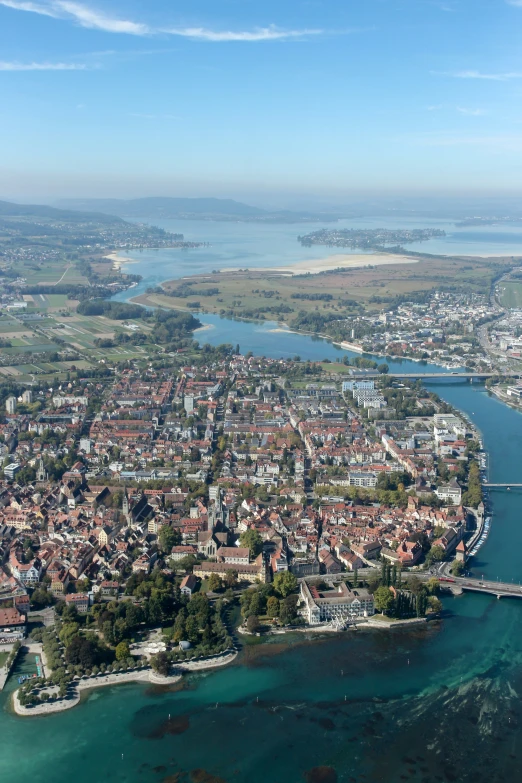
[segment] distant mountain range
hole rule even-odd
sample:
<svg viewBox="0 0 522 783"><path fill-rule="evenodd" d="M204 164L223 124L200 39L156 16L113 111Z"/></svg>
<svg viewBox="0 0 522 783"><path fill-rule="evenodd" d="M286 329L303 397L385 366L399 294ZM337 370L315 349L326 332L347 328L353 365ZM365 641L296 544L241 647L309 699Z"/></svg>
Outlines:
<svg viewBox="0 0 522 783"><path fill-rule="evenodd" d="M111 199L68 199L57 202L58 207L70 210L103 212L123 218L146 219L191 219L225 221L266 222L298 223L303 222L337 220L340 215L284 211L268 211L229 199L149 197L129 200Z"/></svg>
<svg viewBox="0 0 522 783"><path fill-rule="evenodd" d="M66 210L44 205L34 205L20 204L4 201L0 201L0 218L26 218L35 219L54 220L62 222L89 223L100 223L111 224L124 222L121 218L101 212L97 213L91 211L87 212L83 210Z"/></svg>

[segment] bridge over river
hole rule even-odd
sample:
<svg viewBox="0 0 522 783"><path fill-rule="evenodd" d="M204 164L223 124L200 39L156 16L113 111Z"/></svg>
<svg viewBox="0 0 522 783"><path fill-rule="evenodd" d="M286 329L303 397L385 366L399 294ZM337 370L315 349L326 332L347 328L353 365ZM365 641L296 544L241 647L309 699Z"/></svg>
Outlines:
<svg viewBox="0 0 522 783"><path fill-rule="evenodd" d="M441 588L446 589L456 595L460 595L466 591L489 594L498 598L509 597L522 598L522 585L511 583L465 577L437 576L430 572L421 572L412 571L402 573L403 582L410 577L416 577L422 581L427 581L433 579L438 579ZM359 571L359 577L363 577L365 581L373 576L378 577L381 573L380 568L370 568ZM323 579L328 583L334 584L342 580L347 575L343 573L324 576ZM303 582L303 577L298 580Z"/></svg>
<svg viewBox="0 0 522 783"><path fill-rule="evenodd" d="M522 483L497 483L483 482L483 486L486 488L505 488L509 489L514 488L522 488Z"/></svg>
<svg viewBox="0 0 522 783"><path fill-rule="evenodd" d="M465 591L478 592L494 595L499 599L503 597L509 597L522 598L522 586L511 583L504 583L499 581L483 580L468 578L444 578L439 578L441 587L446 588L455 594L458 595Z"/></svg>
<svg viewBox="0 0 522 783"><path fill-rule="evenodd" d="M390 377L406 379L439 379L446 380L450 379L483 380L494 377L502 377L503 373L481 372L472 372L458 371L445 373L441 372L426 371L402 373L391 370L386 374ZM382 377L382 374L377 371L362 372L350 374L347 378L353 380L368 378L370 379ZM514 378L519 377L515 374L505 374L505 377Z"/></svg>

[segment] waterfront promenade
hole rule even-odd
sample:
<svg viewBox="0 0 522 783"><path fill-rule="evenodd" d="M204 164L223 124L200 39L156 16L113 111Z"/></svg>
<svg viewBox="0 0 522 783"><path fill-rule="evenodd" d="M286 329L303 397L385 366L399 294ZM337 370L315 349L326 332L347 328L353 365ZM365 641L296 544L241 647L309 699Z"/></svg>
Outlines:
<svg viewBox="0 0 522 783"><path fill-rule="evenodd" d="M56 713L71 709L80 703L82 692L98 688L129 683L147 683L166 686L175 684L181 680L184 674L193 673L225 666L231 663L237 657L237 649L230 652L198 660L184 662L174 667L172 675L168 676L159 675L149 668L141 669L137 671L115 673L86 677L72 682L69 687L67 698L51 702L42 703L29 708L21 705L18 696L18 689L14 692L12 702L15 713L22 717L32 717ZM51 694L58 693L58 687L53 686L44 690Z"/></svg>

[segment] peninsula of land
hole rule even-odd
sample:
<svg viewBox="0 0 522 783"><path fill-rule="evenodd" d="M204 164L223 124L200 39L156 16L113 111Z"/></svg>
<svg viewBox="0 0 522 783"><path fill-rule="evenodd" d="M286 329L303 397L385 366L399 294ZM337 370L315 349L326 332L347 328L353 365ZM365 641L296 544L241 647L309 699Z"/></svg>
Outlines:
<svg viewBox="0 0 522 783"><path fill-rule="evenodd" d="M177 338L174 330L170 339L184 341L182 352L136 362L121 372L71 379L66 390L29 389L5 399L4 439L19 435L12 462L4 468L1 545L9 557L0 572L0 643L5 649L31 638L20 669L12 657L9 666L21 684L14 701L19 715L46 714L76 705L83 690L130 681L176 682L179 674L224 665L235 660L237 614L250 635L296 628L339 630L373 622L379 612L389 618L382 626L440 615L439 590L463 571L470 549L479 547L487 534L480 475L482 448L473 425L415 382L388 378L387 367L360 356L351 363L306 363L241 355L230 346L196 347L189 335ZM169 312L156 325L161 330L174 316ZM27 451L26 431L38 456Z"/></svg>

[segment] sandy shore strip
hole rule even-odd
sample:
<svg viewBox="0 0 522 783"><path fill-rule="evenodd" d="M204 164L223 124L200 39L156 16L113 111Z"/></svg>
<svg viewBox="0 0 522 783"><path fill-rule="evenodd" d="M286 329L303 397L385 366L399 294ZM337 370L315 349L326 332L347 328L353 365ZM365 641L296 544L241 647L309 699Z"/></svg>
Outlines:
<svg viewBox="0 0 522 783"><path fill-rule="evenodd" d="M277 268L277 271L294 275L311 274L319 274L323 272L341 268L345 269L398 264L411 264L418 263L419 259L413 257L401 255L381 254L336 254L327 258L306 260L286 267Z"/></svg>
<svg viewBox="0 0 522 783"><path fill-rule="evenodd" d="M216 328L215 325L211 324L206 324L194 330L195 333L205 331L211 330Z"/></svg>
<svg viewBox="0 0 522 783"><path fill-rule="evenodd" d="M113 262L113 270L120 270L124 264L134 264L139 263L139 260L123 255L117 251L103 257Z"/></svg>
<svg viewBox="0 0 522 783"><path fill-rule="evenodd" d="M339 269L358 268L386 265L405 264L412 264L417 263L422 259L414 257L379 253L371 254L352 254L340 253L321 259L314 259L304 260L287 266L266 268L254 268L247 270L252 273L260 272L285 274L289 276L308 274L318 274L322 272ZM224 268L219 271L223 273L237 272L240 270L233 268Z"/></svg>

